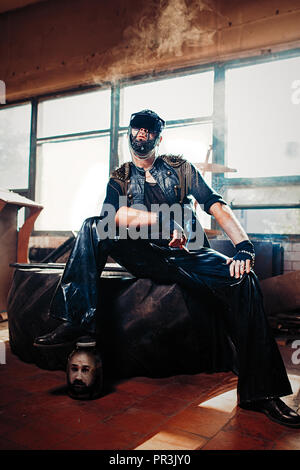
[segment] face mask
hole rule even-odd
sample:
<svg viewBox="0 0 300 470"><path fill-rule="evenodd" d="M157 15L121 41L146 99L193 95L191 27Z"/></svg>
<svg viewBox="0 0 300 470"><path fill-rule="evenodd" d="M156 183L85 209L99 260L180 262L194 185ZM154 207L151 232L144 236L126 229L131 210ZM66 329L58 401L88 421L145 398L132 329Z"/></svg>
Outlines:
<svg viewBox="0 0 300 470"><path fill-rule="evenodd" d="M129 145L134 154L141 158L148 158L159 141L160 135L165 123L157 114L149 110L144 110L131 116L129 128ZM137 140L139 133L140 129L144 129L146 135L146 139Z"/></svg>
<svg viewBox="0 0 300 470"><path fill-rule="evenodd" d="M156 145L159 139L159 135L149 132L146 128L144 134L146 139L139 139L138 137L141 129L132 129L129 138L129 144L134 153L139 157L145 159L149 157Z"/></svg>

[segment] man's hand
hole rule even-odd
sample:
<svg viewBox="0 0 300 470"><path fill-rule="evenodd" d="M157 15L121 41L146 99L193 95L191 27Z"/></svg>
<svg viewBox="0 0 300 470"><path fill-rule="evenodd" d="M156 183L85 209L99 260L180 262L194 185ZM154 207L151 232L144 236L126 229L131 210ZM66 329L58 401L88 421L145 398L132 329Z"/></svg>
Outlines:
<svg viewBox="0 0 300 470"><path fill-rule="evenodd" d="M173 248L177 248L184 249L187 251L188 251L185 245L187 241L187 240L183 232L179 230L175 229L174 229L172 234L172 238L170 242L169 241L169 246Z"/></svg>
<svg viewBox="0 0 300 470"><path fill-rule="evenodd" d="M255 257L255 253L253 244L248 240L244 240L236 245L237 252L235 256L227 260L226 264L230 264L229 268L231 277L235 276L237 278L243 276L244 272L249 273L251 269L254 265Z"/></svg>
<svg viewBox="0 0 300 470"><path fill-rule="evenodd" d="M235 276L237 279L245 273L249 273L254 264L255 255L253 246L249 240L247 235L243 228L235 216L232 210L229 206L216 202L209 209L210 214L215 217L216 220L221 227L232 241L237 249L237 253L233 258L229 258L226 263L229 267L231 277Z"/></svg>
<svg viewBox="0 0 300 470"><path fill-rule="evenodd" d="M231 277L236 276L234 277L238 278L244 274L244 272L249 273L251 269L251 260L249 259L245 260L247 261L234 260L233 258L229 258L226 262L227 265L230 264L229 268Z"/></svg>

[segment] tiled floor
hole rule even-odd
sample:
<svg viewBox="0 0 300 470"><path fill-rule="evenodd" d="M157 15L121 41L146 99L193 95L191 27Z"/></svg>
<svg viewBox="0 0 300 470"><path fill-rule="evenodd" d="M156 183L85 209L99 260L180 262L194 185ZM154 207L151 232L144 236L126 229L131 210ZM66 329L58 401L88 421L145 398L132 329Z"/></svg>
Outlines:
<svg viewBox="0 0 300 470"><path fill-rule="evenodd" d="M7 330L3 324L0 327L0 341L4 341L6 346L6 364L0 365L0 449L7 450L37 449L52 450L85 450L89 449L98 450L132 450L136 449L169 450L271 450L289 450L300 449L300 430L292 430L269 421L264 415L239 409L236 405L236 378L232 373L202 374L191 376L179 376L163 379L135 378L117 383L113 391L100 399L89 402L71 400L64 391L65 375L62 371L44 371L32 364L24 363L11 353L7 339ZM285 402L297 410L300 405L300 367L292 361L293 348L282 339L279 343L288 370L293 389L293 395L285 398Z"/></svg>

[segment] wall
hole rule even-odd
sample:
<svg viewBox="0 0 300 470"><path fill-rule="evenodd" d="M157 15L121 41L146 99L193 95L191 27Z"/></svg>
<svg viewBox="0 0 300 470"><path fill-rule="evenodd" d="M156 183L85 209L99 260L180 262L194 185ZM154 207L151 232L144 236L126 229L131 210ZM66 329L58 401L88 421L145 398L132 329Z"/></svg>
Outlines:
<svg viewBox="0 0 300 470"><path fill-rule="evenodd" d="M9 101L92 83L101 83L122 77L145 73L151 74L163 70L236 57L266 53L271 50L289 49L300 45L300 0L150 0L143 2L136 0L113 0L109 1L89 0L49 0L0 15L0 79L6 83L7 99Z"/></svg>
<svg viewBox="0 0 300 470"><path fill-rule="evenodd" d="M299 242L295 242L289 241L291 242L283 242L282 245L284 249L284 273L287 273L293 271L300 270L300 244Z"/></svg>

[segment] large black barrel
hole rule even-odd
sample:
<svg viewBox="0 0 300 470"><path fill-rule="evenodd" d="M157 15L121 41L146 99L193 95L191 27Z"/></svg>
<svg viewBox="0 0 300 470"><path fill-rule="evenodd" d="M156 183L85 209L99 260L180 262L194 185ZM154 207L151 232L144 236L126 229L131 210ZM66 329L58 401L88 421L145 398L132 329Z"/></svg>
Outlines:
<svg viewBox="0 0 300 470"><path fill-rule="evenodd" d="M121 272L112 274L104 274L100 281L100 299L98 309L98 344L103 360L105 374L120 377L138 376L161 377L180 374L234 370L234 357L233 350L226 334L226 329L221 314L221 309L216 300L206 292L205 296L195 296L182 290L177 284L167 285L156 284L148 279L133 279ZM32 346L35 337L51 331L59 324L49 316L50 302L63 271L63 267L32 267L16 267L12 285L8 299L8 312L10 343L12 351L24 361L36 363L40 368L65 370L67 358L72 346L46 350Z"/></svg>

